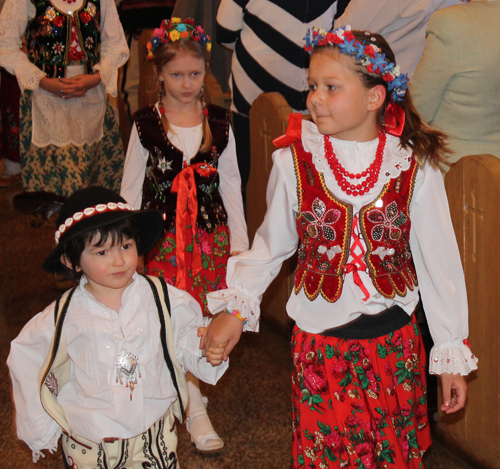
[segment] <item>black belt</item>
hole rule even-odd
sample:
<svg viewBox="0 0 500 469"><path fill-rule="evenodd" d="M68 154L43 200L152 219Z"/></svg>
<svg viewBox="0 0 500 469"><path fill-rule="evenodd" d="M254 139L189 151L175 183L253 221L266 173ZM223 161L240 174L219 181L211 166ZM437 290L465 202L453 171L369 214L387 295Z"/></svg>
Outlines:
<svg viewBox="0 0 500 469"><path fill-rule="evenodd" d="M405 312L400 306L396 305L375 315L369 315L363 314L358 318L351 322L343 326L326 330L320 333L322 335L344 339L356 339L360 340L377 338L386 335L399 329L407 325L411 321L412 317Z"/></svg>

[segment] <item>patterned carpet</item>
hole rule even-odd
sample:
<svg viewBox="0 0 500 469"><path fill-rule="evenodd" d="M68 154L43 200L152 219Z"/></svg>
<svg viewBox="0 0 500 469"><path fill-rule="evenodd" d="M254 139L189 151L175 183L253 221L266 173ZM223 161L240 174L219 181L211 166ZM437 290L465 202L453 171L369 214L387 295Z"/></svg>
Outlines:
<svg viewBox="0 0 500 469"><path fill-rule="evenodd" d="M209 413L216 429L226 443L218 455L201 455L197 453L184 427L179 428L179 458L182 469L286 469L290 467L291 439L291 400L289 343L287 339L263 323L260 334L245 334L231 357L229 370L216 387L206 386L202 388L209 399ZM0 273L0 373L5 378L0 381L0 418L4 423L0 430L0 467L14 469L31 467L59 469L63 467L60 454L47 456L35 465L31 462L31 455L27 446L16 438L10 392L10 382L5 361L8 354L10 341L16 336L27 320L59 296L53 287L53 278L39 267L52 246L53 228L33 228L27 224L26 217L12 211L11 200L16 191L3 188L0 192L0 218L2 222L0 233L0 265L4 266ZM435 444L425 458L425 469L472 469L441 445Z"/></svg>

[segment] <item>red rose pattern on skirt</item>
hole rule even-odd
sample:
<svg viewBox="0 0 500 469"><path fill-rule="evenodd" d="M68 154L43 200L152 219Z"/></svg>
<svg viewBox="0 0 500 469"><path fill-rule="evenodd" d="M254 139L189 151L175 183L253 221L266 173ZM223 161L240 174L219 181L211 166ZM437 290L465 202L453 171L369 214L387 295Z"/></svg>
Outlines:
<svg viewBox="0 0 500 469"><path fill-rule="evenodd" d="M205 293L227 288L226 279L227 262L230 256L229 235L229 228L225 225L218 225L211 234L199 228L196 228L196 240L202 260L202 270L195 277L188 268L189 279L187 291L201 304L204 317L209 315ZM155 247L145 256L145 273L151 275L162 277L171 285L175 285L178 269L177 265L175 228L161 236ZM186 262L190 264L193 245L189 244L186 250Z"/></svg>
<svg viewBox="0 0 500 469"><path fill-rule="evenodd" d="M414 469L423 468L422 457L431 443L426 404L426 355L414 317L408 325L392 333L375 339L357 340L333 338L318 334L310 334L295 327L292 338L293 469L300 468Z"/></svg>

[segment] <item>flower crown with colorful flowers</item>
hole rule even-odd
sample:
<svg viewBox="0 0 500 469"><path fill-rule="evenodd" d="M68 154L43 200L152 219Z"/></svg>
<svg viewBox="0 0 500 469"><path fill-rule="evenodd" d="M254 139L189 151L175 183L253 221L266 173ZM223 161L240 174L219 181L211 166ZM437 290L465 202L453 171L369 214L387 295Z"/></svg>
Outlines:
<svg viewBox="0 0 500 469"><path fill-rule="evenodd" d="M351 31L351 27L348 24L346 27L342 27L335 30L327 31L316 28L308 29L306 36L304 38L305 42L304 49L311 55L315 47L333 45L338 47L341 53L345 53L352 56L364 66L366 67L369 73L375 73L380 74L388 85L388 91L391 92L391 100L393 104L402 101L408 87L407 84L409 80L408 75L400 73L399 67L394 63L387 60L379 47L373 44L358 41ZM368 37L373 33L365 32ZM371 38L372 42L376 39Z"/></svg>
<svg viewBox="0 0 500 469"><path fill-rule="evenodd" d="M147 43L148 55L148 59L152 59L154 51L164 43L179 41L195 41L206 47L207 51L210 52L211 46L210 37L206 34L201 26L195 26L194 20L190 18L186 18L183 22L180 18L173 18L170 20L163 20L159 28L154 29L154 34L152 39Z"/></svg>

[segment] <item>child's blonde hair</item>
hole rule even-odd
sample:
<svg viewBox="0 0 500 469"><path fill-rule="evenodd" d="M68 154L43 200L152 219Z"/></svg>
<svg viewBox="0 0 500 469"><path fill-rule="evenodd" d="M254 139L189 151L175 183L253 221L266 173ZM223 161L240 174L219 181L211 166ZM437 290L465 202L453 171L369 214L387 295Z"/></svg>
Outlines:
<svg viewBox="0 0 500 469"><path fill-rule="evenodd" d="M184 41L179 40L177 41L165 42L155 49L153 55L153 63L155 67L157 76L164 66L174 59L181 55L190 55L196 58L205 60L205 68L207 71L209 62L210 52L198 42L190 40ZM203 142L200 149L202 153L210 150L212 146L212 135L207 117L204 112L202 125L203 133ZM164 82L158 79L157 83L160 106L162 98L165 94ZM166 115L162 114L161 118L166 131L169 131L169 124ZM205 103L201 92L200 100L205 109Z"/></svg>
<svg viewBox="0 0 500 469"><path fill-rule="evenodd" d="M421 118L413 104L409 89L407 89L403 97L397 103L403 110L405 114L405 124L400 138L402 147L411 149L420 165L426 162L437 168L439 162L446 158L450 152L446 143L447 135L442 132L427 125ZM386 90L386 96L384 104L380 109L377 117L378 125L383 128L385 123L385 113L393 95L389 89L388 82L384 80L383 75L379 73L372 73L353 55L342 53L338 45L330 43L326 45L317 45L312 48L311 56L322 54L339 54L346 59L346 63L351 64L358 74L364 86L369 89L381 84ZM384 54L387 62L396 64L394 53L385 39L379 34L358 30L351 30L352 36L362 44L369 38L369 44L374 44L380 49L380 53Z"/></svg>

